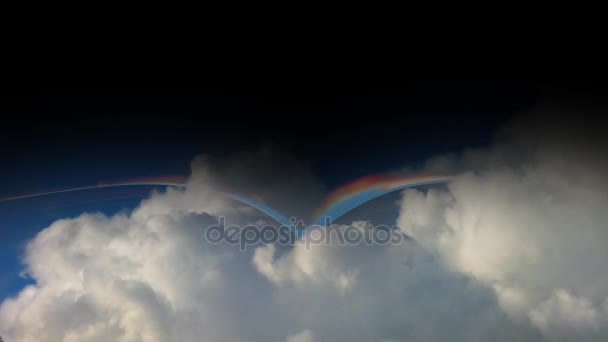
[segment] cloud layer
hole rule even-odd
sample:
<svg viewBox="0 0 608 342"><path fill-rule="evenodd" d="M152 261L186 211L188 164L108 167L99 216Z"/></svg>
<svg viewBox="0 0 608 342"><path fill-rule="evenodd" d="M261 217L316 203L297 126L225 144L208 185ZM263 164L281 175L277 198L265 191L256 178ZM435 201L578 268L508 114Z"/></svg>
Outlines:
<svg viewBox="0 0 608 342"><path fill-rule="evenodd" d="M549 339L559 341L584 340L605 340L608 336L608 314L606 305L608 297L608 210L608 183L605 178L608 172L605 154L608 149L601 125L588 111L577 112L570 108L570 114L586 115L587 122L562 121L561 109L550 108L534 117L518 121L503 131L500 141L490 149L468 151L460 156L442 156L429 161L427 166L432 169L470 169L460 174L445 190L432 190L426 193L415 190L406 191L403 197L399 223L407 233L444 262L451 270L467 274L493 288L502 310L517 322L529 323Z"/></svg>
<svg viewBox="0 0 608 342"><path fill-rule="evenodd" d="M314 245L308 250L302 242L288 248L264 244L243 252L233 246L209 244L204 238L204 230L223 215L232 223L262 225L267 218L252 209L214 195L210 189L231 185L262 196L274 207L287 214L309 213L324 189L305 165L283 153L267 150L220 160L199 156L193 163L188 189L154 193L131 212L108 216L92 213L56 221L28 243L24 259L28 273L36 282L0 305L0 333L8 341L436 341L604 341L608 336L608 226L608 186L603 177L608 170L602 157L607 145L602 135L586 126L577 129L570 123L547 123L543 113L515 123L501 132L494 147L429 159L426 170L456 172L459 176L447 187L427 191L407 190L403 194L398 222L411 238L398 245ZM353 223L360 229L370 229L361 222Z"/></svg>
<svg viewBox="0 0 608 342"><path fill-rule="evenodd" d="M449 272L411 241L401 245L379 246L351 246L317 245L308 251L302 242L283 252L271 244L243 253L233 246L208 244L204 238L204 229L217 221L210 213L229 212L238 214L240 222L258 221L258 216L211 200L207 206L195 186L185 191L171 191L153 196L131 213L108 217L101 214L84 214L77 218L60 220L38 234L28 245L25 260L30 275L37 283L22 290L17 298L6 300L0 309L0 330L12 340L27 341L227 341L284 341L397 340L401 339L436 340L447 339L464 341L477 340L491 332L487 328L505 323L490 289L466 276Z"/></svg>

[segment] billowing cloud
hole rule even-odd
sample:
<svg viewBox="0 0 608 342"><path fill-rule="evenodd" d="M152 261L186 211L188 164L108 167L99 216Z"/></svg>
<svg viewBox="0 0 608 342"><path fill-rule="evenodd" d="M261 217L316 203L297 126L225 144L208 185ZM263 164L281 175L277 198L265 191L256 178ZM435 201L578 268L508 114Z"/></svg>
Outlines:
<svg viewBox="0 0 608 342"><path fill-rule="evenodd" d="M499 311L491 290L468 277L448 272L413 243L389 246L356 246L314 245L308 251L302 242L282 254L271 244L243 253L233 246L209 244L204 238L204 228L216 222L216 218L202 212L196 213L191 210L159 210L159 202L164 195L173 200L178 193L170 192L145 202L131 214L121 214L110 217L99 214L84 214L77 218L60 220L41 232L28 245L25 259L29 273L37 282L22 291L17 298L6 300L0 310L0 329L10 340L29 341L268 341L406 340L412 338L423 340L449 339L457 341L479 340L504 320ZM156 208L148 215L142 216L152 202Z"/></svg>
<svg viewBox="0 0 608 342"><path fill-rule="evenodd" d="M401 244L350 245L297 243L293 246L259 245L241 252L238 247L205 241L205 230L223 216L232 223L261 225L267 218L246 206L219 197L209 190L228 186L260 195L272 206L288 215L307 215L324 190L305 165L285 154L265 150L224 159L200 157L194 161L187 189L154 193L131 212L109 216L92 213L56 221L30 241L23 257L27 272L36 282L0 305L0 334L10 341L482 341L605 340L607 328L608 292L606 233L608 190L602 177L608 171L600 157L603 145L577 136L565 141L561 123L541 135L529 120L506 131L492 148L432 159L426 168L458 171L458 177L447 187L427 191L409 190L404 193L398 222L412 239L404 239ZM356 229L370 229L361 222L354 222Z"/></svg>
<svg viewBox="0 0 608 342"><path fill-rule="evenodd" d="M492 289L467 276L450 272L414 242L407 240L401 245L314 245L307 249L303 242L290 247L265 245L243 251L235 246L209 243L205 239L205 229L217 222L219 215L225 215L233 222L244 224L258 222L261 214L246 209L241 204L220 198L208 190L218 186L214 179L225 172L207 164L216 162L200 157L193 164L193 175L186 190L169 189L162 193L154 193L131 212L110 216L88 213L75 218L59 220L39 233L27 246L24 262L35 283L22 290L17 297L5 300L0 308L0 332L9 340L34 341L354 341L429 340L474 341L497 335L508 322L499 310ZM282 180L278 192L293 194L300 190L287 191ZM266 176L267 193L275 186ZM288 175L294 175L293 169L283 162ZM274 175L283 180L288 176Z"/></svg>
<svg viewBox="0 0 608 342"><path fill-rule="evenodd" d="M453 155L434 158L428 162L429 169L463 170L445 189L427 191L409 190L404 193L399 223L409 235L440 258L451 270L468 275L493 288L502 309L513 321L528 323L540 331L548 339L558 341L585 340L606 340L608 336L608 318L603 306L608 296L608 210L608 166L605 156L608 149L607 141L595 116L589 111L570 111L587 119L573 122L563 120L562 109L549 108L533 117L520 120L502 131L497 143L489 149L467 151L461 156Z"/></svg>

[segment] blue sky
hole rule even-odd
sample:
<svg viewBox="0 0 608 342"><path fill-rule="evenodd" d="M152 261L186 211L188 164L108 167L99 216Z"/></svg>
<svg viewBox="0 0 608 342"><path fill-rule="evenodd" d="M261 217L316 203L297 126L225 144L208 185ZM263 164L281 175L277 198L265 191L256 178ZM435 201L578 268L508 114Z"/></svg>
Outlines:
<svg viewBox="0 0 608 342"><path fill-rule="evenodd" d="M82 212L101 212L107 215L111 215L121 211L132 210L153 188L162 189L162 187L137 186L118 189L96 189L73 193L52 195L6 202L0 202L0 230L2 234L0 241L0 301L8 296L12 296L18 293L20 289L31 282L30 278L19 276L24 268L21 261L26 243L39 232L54 222L59 219L79 216Z"/></svg>

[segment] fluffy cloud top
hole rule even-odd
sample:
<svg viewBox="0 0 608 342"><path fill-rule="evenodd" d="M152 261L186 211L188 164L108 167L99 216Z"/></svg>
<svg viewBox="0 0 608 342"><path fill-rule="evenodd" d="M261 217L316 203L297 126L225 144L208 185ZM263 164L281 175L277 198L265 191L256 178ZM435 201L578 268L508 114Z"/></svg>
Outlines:
<svg viewBox="0 0 608 342"><path fill-rule="evenodd" d="M233 246L211 244L204 240L204 231L222 215L236 224L256 223L265 218L249 208L215 196L209 189L231 185L262 195L274 207L288 214L308 213L324 190L301 163L287 156L263 151L221 160L206 157L196 158L187 190L172 190L153 194L130 213L109 216L87 213L75 218L56 221L28 243L24 259L28 273L36 282L0 305L0 333L8 341L538 341L606 340L608 336L608 228L608 186L603 177L608 169L602 158L606 140L600 135L590 144L594 132L560 124L535 126L530 120L511 125L491 148L431 159L426 169L456 170L459 174L449 187L427 191L409 190L403 194L399 223L411 238L398 245L314 245L308 250L302 242L286 248L264 244L243 252ZM540 132L537 127L550 127L550 132Z"/></svg>
<svg viewBox="0 0 608 342"><path fill-rule="evenodd" d="M441 259L452 270L469 275L494 289L502 310L515 321L529 323L543 333L546 338L557 341L584 340L605 340L608 336L608 318L604 305L608 297L608 197L608 165L604 156L608 149L607 139L590 117L584 124L559 121L561 117L541 115L533 120L518 121L502 132L502 141L489 149L468 151L461 156L446 156L433 159L427 164L434 169L456 169L470 167L469 171L463 172L444 190L432 190L426 193L411 189L404 194L399 222L406 232Z"/></svg>
<svg viewBox="0 0 608 342"><path fill-rule="evenodd" d="M76 218L59 220L41 232L28 244L24 260L29 274L37 283L22 290L16 298L5 300L0 308L0 330L8 340L31 341L333 341L431 340L474 341L499 334L501 328L509 324L501 312L491 289L469 277L451 272L411 240L399 245L353 246L315 245L308 251L302 242L290 247L268 245L242 252L234 246L209 244L204 238L204 230L217 221L217 215L228 215L234 223L256 223L260 214L243 209L242 205L214 197L209 188L214 187L205 160L198 158L187 190L169 190L165 193L155 193L131 213L123 213L109 217L101 214L84 214Z"/></svg>
<svg viewBox="0 0 608 342"><path fill-rule="evenodd" d="M178 210L141 217L148 208L144 204L130 215L123 214L109 217L99 214L84 214L77 218L58 221L40 233L27 247L26 260L28 271L37 283L23 290L17 298L6 300L0 310L0 329L10 340L27 341L229 341L404 340L481 340L497 326L504 323L491 290L468 277L448 272L413 243L391 246L332 246L318 245L307 251L301 242L281 256L273 245L263 246L249 252L241 252L233 246L208 244L204 239L203 229L216 221L209 214Z"/></svg>

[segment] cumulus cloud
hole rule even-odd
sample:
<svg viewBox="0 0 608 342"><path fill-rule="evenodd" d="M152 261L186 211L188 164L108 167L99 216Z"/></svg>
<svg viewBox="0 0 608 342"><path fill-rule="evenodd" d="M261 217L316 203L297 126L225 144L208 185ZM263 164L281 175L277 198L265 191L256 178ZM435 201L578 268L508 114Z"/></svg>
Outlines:
<svg viewBox="0 0 608 342"><path fill-rule="evenodd" d="M560 107L547 107L533 116L518 120L501 132L492 148L466 151L461 155L440 156L427 162L428 169L461 171L446 189L434 189L424 193L417 190L407 190L403 196L399 223L406 232L438 257L452 270L466 274L493 288L502 309L513 321L531 324L548 339L557 341L586 340L606 340L608 336L607 316L602 307L608 297L608 250L605 246L608 236L608 183L605 178L608 173L608 165L605 158L608 146L601 124L592 111ZM569 117L578 116L576 122L565 120L564 111L568 111Z"/></svg>
<svg viewBox="0 0 608 342"><path fill-rule="evenodd" d="M303 330L302 332L289 336L286 341L289 342L314 342L315 340L313 332L310 330Z"/></svg>
<svg viewBox="0 0 608 342"><path fill-rule="evenodd" d="M187 190L170 189L152 195L131 212L108 216L97 213L87 213L75 218L59 220L39 233L27 246L24 259L26 271L36 282L21 291L17 297L5 300L0 307L0 333L9 340L30 341L355 341L436 340L466 341L485 340L489 336L501 336L504 327L510 324L499 310L492 289L468 276L451 272L412 240L400 245L349 246L315 245L307 249L302 241L288 248L271 245L263 245L243 252L231 245L208 243L203 230L217 222L219 215L227 215L233 222L246 223L258 222L260 214L243 208L241 204L218 198L210 189L217 189L219 175L232 173L238 179L231 163L214 161L204 156L193 162L193 171ZM261 176L268 194L273 188L291 198L294 192L285 190L285 180L297 173L280 157L286 175L277 174L276 169L266 168L274 177ZM305 181L308 193L313 193L310 188L316 181ZM274 178L280 180L277 185L270 182ZM288 206L297 206L285 199Z"/></svg>
<svg viewBox="0 0 608 342"><path fill-rule="evenodd" d="M219 197L212 190L224 187L257 194L286 215L307 215L323 193L322 184L313 177L307 165L280 151L264 150L221 159L206 156L195 159L187 189L154 193L131 212L109 216L93 213L56 221L28 243L24 257L27 274L36 282L0 305L0 334L10 341L466 341L537 341L606 340L608 323L607 229L608 188L602 178L608 170L600 155L605 145L600 134L592 144L587 143L594 132L555 123L548 133L539 131L533 120L524 120L501 132L492 148L433 158L426 165L427 170L449 170L459 174L446 188L404 191L398 222L410 238L397 245L360 245L314 244L306 248L305 240L290 246L260 245L242 252L236 246L207 243L204 232L222 216L236 224L258 224L267 218L247 206ZM361 229L370 229L362 222L354 222Z"/></svg>
<svg viewBox="0 0 608 342"><path fill-rule="evenodd" d="M99 214L84 214L77 218L60 220L41 232L28 244L25 261L30 275L37 283L22 290L16 298L5 300L0 309L0 329L10 340L27 341L268 341L333 341L428 340L449 339L455 341L481 340L504 320L496 309L497 305L490 289L465 276L449 272L413 244L389 246L352 246L318 245L308 250L299 242L289 252L281 254L271 244L243 253L233 246L208 244L204 239L203 229L216 221L205 212L176 211L142 217L147 201L131 214L121 214L110 217Z"/></svg>

